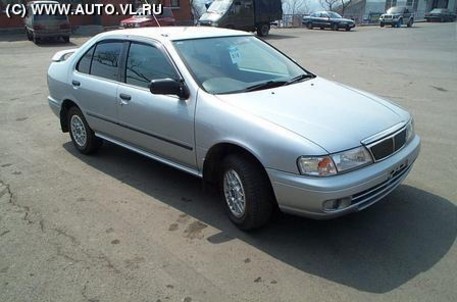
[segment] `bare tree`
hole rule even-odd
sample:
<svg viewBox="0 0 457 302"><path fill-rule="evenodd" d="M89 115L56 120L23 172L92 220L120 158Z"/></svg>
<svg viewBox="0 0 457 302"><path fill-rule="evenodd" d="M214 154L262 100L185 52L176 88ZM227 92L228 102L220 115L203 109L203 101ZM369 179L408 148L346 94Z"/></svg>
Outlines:
<svg viewBox="0 0 457 302"><path fill-rule="evenodd" d="M319 0L322 7L327 10L332 11L334 10L338 2L342 1L344 0Z"/></svg>
<svg viewBox="0 0 457 302"><path fill-rule="evenodd" d="M305 13L309 12L308 0L286 0L282 2L287 6L287 12L293 15Z"/></svg>
<svg viewBox="0 0 457 302"><path fill-rule="evenodd" d="M343 15L344 17L345 10L352 2L352 0L340 0L341 6L340 5L341 15Z"/></svg>

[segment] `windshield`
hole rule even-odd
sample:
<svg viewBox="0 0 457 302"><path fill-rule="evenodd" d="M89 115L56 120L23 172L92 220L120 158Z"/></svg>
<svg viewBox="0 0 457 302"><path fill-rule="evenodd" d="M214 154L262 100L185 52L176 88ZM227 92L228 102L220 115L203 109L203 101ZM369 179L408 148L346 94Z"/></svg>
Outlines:
<svg viewBox="0 0 457 302"><path fill-rule="evenodd" d="M342 18L341 15L337 14L339 13L329 11L328 13L331 18Z"/></svg>
<svg viewBox="0 0 457 302"><path fill-rule="evenodd" d="M209 7L207 10L207 12L213 12L221 14L224 14L230 7L233 1L234 0L215 0Z"/></svg>
<svg viewBox="0 0 457 302"><path fill-rule="evenodd" d="M403 12L403 7L392 7L386 12L389 14L399 13Z"/></svg>
<svg viewBox="0 0 457 302"><path fill-rule="evenodd" d="M267 44L252 36L237 36L235 37L223 37L175 41L174 45L182 59L201 88L210 93L217 94L222 94L260 90L291 84L301 81L314 76L307 72L285 56Z"/></svg>

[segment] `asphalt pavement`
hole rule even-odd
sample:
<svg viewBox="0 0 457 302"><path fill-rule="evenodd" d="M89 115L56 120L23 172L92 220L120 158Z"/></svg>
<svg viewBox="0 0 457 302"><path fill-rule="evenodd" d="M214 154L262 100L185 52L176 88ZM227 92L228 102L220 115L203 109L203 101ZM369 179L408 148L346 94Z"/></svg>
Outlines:
<svg viewBox="0 0 457 302"><path fill-rule="evenodd" d="M68 134L61 133L58 120L47 106L46 70L55 51L80 46L88 37L73 37L70 45L54 42L37 46L26 40L24 35L0 35L0 301L155 301L457 301L457 261L457 36L455 23L419 23L410 28L358 27L352 32L298 29L274 29L266 40L318 75L376 94L400 104L414 114L417 133L423 138L421 153L405 183L379 203L362 212L331 221L316 221L285 215L260 231L245 233L233 226L226 217L219 196L213 191L202 185L199 179L108 143L95 156L84 156L75 151Z"/></svg>

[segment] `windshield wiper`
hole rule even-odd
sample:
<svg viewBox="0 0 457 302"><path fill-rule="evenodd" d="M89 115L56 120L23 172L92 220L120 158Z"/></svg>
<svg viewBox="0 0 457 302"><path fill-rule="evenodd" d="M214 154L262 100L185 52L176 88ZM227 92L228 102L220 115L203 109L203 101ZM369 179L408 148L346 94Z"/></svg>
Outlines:
<svg viewBox="0 0 457 302"><path fill-rule="evenodd" d="M317 77L316 76L312 74L302 74L300 75L295 77L291 79L284 83L284 85L288 85L296 83L302 81L306 79L313 78Z"/></svg>
<svg viewBox="0 0 457 302"><path fill-rule="evenodd" d="M282 86L286 84L288 82L284 81L275 81L272 80L258 84L250 86L244 89L244 91L248 91L247 92L259 90L272 88Z"/></svg>

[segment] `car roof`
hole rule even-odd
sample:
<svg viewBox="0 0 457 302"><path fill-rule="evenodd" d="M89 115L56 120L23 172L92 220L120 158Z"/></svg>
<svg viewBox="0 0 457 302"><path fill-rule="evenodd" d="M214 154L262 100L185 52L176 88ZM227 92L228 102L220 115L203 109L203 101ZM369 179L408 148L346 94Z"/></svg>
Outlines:
<svg viewBox="0 0 457 302"><path fill-rule="evenodd" d="M196 39L218 37L241 36L252 36L253 34L245 32L227 29L201 26L182 27L168 26L170 27L165 26L161 27L147 27L141 28L123 29L111 31L100 34L100 38L106 38L123 36L127 37L131 36L138 37L152 38L161 41L172 41L179 40Z"/></svg>
<svg viewBox="0 0 457 302"><path fill-rule="evenodd" d="M49 1L51 0L47 1L43 0L41 1L31 1L27 3L28 5L43 4L59 4L59 2L57 1Z"/></svg>

